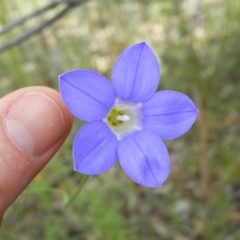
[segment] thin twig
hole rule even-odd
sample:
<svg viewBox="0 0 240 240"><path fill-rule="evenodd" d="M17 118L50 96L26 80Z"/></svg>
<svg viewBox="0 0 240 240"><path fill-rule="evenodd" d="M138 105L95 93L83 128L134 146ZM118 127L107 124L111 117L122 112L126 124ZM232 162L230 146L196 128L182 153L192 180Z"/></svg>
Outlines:
<svg viewBox="0 0 240 240"><path fill-rule="evenodd" d="M5 27L0 33L0 35L23 23L27 20L36 16L43 13L43 12L47 11L52 8L56 7L59 3L67 3L67 6L53 17L46 21L27 31L22 34L11 41L5 44L0 47L0 53L1 53L14 46L17 45L28 38L37 33L41 31L46 27L50 25L59 19L63 16L71 9L76 6L85 2L89 0L64 0L62 1L57 1L48 5L45 7L21 19Z"/></svg>
<svg viewBox="0 0 240 240"><path fill-rule="evenodd" d="M61 3L70 4L68 5L75 4L85 2L81 0L60 0L58 1L53 2L46 6L24 17L13 22L6 26L0 31L0 35L1 35L9 31L13 28L22 24L26 21L37 16L42 14L43 13L48 11L57 6Z"/></svg>
<svg viewBox="0 0 240 240"><path fill-rule="evenodd" d="M18 20L13 22L6 26L0 31L0 35L1 35L9 31L13 28L22 24L26 21L39 15L51 9L56 7L58 4L62 2L63 1L55 1L57 2L53 2L46 6L41 9L38 10Z"/></svg>

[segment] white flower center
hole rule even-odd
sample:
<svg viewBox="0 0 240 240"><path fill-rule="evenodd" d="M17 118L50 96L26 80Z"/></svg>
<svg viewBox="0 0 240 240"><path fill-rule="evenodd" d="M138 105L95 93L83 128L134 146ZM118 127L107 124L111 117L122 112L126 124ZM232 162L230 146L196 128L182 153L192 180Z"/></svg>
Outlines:
<svg viewBox="0 0 240 240"><path fill-rule="evenodd" d="M109 127L116 136L118 140L120 140L125 136L136 131L138 131L142 129L142 123L141 125L142 120L141 111L142 103L134 104L126 102L122 102L118 99L117 99L114 106L113 107L109 112L107 116L102 120L107 123Z"/></svg>
<svg viewBox="0 0 240 240"><path fill-rule="evenodd" d="M117 120L125 122L130 120L130 117L127 115L122 115L124 116L119 115L116 117L116 121Z"/></svg>

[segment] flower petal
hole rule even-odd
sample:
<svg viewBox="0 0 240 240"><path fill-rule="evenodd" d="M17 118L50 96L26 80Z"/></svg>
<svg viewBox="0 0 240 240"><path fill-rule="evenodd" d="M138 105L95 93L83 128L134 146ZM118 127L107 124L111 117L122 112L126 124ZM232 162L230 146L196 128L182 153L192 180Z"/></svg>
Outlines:
<svg viewBox="0 0 240 240"><path fill-rule="evenodd" d="M59 79L60 92L64 101L68 108L74 116L83 120L87 121L91 121L101 119L105 117L110 109L113 105L116 98L110 82L103 76L96 72L88 70L82 70L72 70L65 73L60 76Z"/></svg>
<svg viewBox="0 0 240 240"><path fill-rule="evenodd" d="M89 123L85 124L78 132L74 140L73 147L73 152L74 166L75 170L81 173L88 175L95 175L100 174L104 172L113 166L116 160L116 156L117 140L111 131L105 123L101 121L96 121Z"/></svg>
<svg viewBox="0 0 240 240"><path fill-rule="evenodd" d="M193 102L185 95L179 92L171 91L166 90L155 93L153 97L143 104L142 110L143 118L143 127L150 130L155 131L163 140L167 140L176 138L188 131L193 124L196 118L198 111L195 106Z"/></svg>
<svg viewBox="0 0 240 240"><path fill-rule="evenodd" d="M148 99L153 95L157 88L160 80L160 70L157 58L151 49L146 43L142 42L134 45L130 47L123 51L117 60L114 66L112 73L112 79L113 87L117 96L123 101L140 102L146 101Z"/></svg>
<svg viewBox="0 0 240 240"><path fill-rule="evenodd" d="M169 155L167 149L165 145L161 139L156 133L149 131L144 130L136 132L132 135L123 139L119 144L118 151L118 155L119 161L122 167L125 172L132 180L141 185L148 187L160 187L169 175L170 167L170 162Z"/></svg>

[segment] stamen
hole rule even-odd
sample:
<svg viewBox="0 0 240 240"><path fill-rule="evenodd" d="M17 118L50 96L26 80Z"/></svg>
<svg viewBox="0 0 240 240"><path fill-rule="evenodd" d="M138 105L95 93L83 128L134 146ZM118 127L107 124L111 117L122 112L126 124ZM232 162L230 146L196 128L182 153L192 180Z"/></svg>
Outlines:
<svg viewBox="0 0 240 240"><path fill-rule="evenodd" d="M137 131L142 130L142 125L141 121L142 121L141 111L142 103L133 104L129 103L122 102L118 99L117 98L114 107L109 111L108 115L102 120L108 125L111 130L116 136L118 140L120 140L124 137L130 133Z"/></svg>
<svg viewBox="0 0 240 240"><path fill-rule="evenodd" d="M122 115L124 116L118 115L116 118L116 120L122 121L126 122L130 120L130 117L127 115Z"/></svg>

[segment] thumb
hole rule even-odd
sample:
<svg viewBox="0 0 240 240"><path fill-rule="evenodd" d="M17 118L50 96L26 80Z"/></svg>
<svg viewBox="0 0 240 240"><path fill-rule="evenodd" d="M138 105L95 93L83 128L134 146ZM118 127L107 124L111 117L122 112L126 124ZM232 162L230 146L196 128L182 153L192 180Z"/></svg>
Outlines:
<svg viewBox="0 0 240 240"><path fill-rule="evenodd" d="M0 224L3 215L6 210L26 187L48 162L58 150L64 141L70 131L72 124L72 116L66 108L61 99L59 93L52 89L44 87L29 87L14 92L0 99Z"/></svg>

